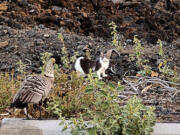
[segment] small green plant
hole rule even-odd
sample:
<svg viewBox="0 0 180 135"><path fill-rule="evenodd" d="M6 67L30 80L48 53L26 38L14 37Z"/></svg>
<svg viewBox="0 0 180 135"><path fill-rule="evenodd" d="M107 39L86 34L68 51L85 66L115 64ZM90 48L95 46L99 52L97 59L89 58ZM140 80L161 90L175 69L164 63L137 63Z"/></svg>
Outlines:
<svg viewBox="0 0 180 135"><path fill-rule="evenodd" d="M91 51L87 46L85 54L88 59L89 57L89 60L91 55Z"/></svg>
<svg viewBox="0 0 180 135"><path fill-rule="evenodd" d="M173 82L176 83L178 83L180 80L177 70L176 72L176 67L174 67L173 73L173 77L169 79Z"/></svg>
<svg viewBox="0 0 180 135"><path fill-rule="evenodd" d="M155 124L155 115L154 111L155 109L154 107L150 107L144 106L141 102L143 101L141 100L135 96L132 98L130 98L125 106L123 106L122 111L121 123L122 127L122 134L125 135L149 135L152 131L153 133L153 127Z"/></svg>
<svg viewBox="0 0 180 135"><path fill-rule="evenodd" d="M63 65L64 68L69 68L70 66L70 62L68 56L67 48L64 46L63 46L61 51L63 56L61 58Z"/></svg>
<svg viewBox="0 0 180 135"><path fill-rule="evenodd" d="M138 66L140 69L141 70L137 73L143 76L150 75L152 71L151 68L147 63L149 62L148 60L143 58L144 52L143 54L144 48L141 44L140 40L135 36L134 37L133 43L134 42L135 53L130 55L130 61L136 61L137 68Z"/></svg>
<svg viewBox="0 0 180 135"><path fill-rule="evenodd" d="M62 46L61 52L63 56L61 58L63 65L64 69L66 69L70 70L72 68L72 64L74 63L77 58L78 54L78 52L75 52L73 56L69 58L69 53L66 46L64 42L64 38L62 34L60 32L58 36L58 37L62 43L63 44L63 48Z"/></svg>
<svg viewBox="0 0 180 135"><path fill-rule="evenodd" d="M158 66L159 71L165 75L169 75L173 73L171 72L173 72L167 64L167 60L165 59L163 59L161 63L160 61L160 64Z"/></svg>
<svg viewBox="0 0 180 135"><path fill-rule="evenodd" d="M52 53L46 52L40 54L41 56L41 60L43 64L43 65L44 66L40 67L41 73L44 73L45 69L45 66L52 55Z"/></svg>
<svg viewBox="0 0 180 135"><path fill-rule="evenodd" d="M130 62L131 61L135 61L135 59L136 59L134 54L130 54L129 57Z"/></svg>
<svg viewBox="0 0 180 135"><path fill-rule="evenodd" d="M158 66L159 71L164 74L167 78L168 77L169 80L175 83L177 83L179 81L178 76L178 71L177 73L175 66L174 69L171 69L167 63L168 63L168 61L165 56L164 53L162 40L161 42L160 38L157 42L159 45L159 54L161 57L161 61Z"/></svg>
<svg viewBox="0 0 180 135"><path fill-rule="evenodd" d="M164 56L163 45L161 40L159 38L157 42L159 45L159 54L163 59Z"/></svg>
<svg viewBox="0 0 180 135"><path fill-rule="evenodd" d="M161 57L161 61L158 66L159 71L165 75L169 75L174 73L173 72L170 68L167 63L168 62L165 57L164 54L162 41L160 39L156 42L159 44L159 54Z"/></svg>
<svg viewBox="0 0 180 135"><path fill-rule="evenodd" d="M111 34L113 37L113 41L112 42L113 46L114 46L119 50L121 50L122 46L118 39L117 26L113 21L109 24L111 30L112 30Z"/></svg>
<svg viewBox="0 0 180 135"><path fill-rule="evenodd" d="M21 73L21 74L25 74L25 70L27 66L27 65L22 62L22 60L20 60L15 64L19 67L17 67L17 71Z"/></svg>
<svg viewBox="0 0 180 135"><path fill-rule="evenodd" d="M143 60L143 56L142 58L143 54L144 48L143 48L139 39L135 36L134 35L134 40L133 40L135 48L135 55L137 62L136 63L138 67L142 67L144 63Z"/></svg>
<svg viewBox="0 0 180 135"><path fill-rule="evenodd" d="M123 90L124 88L119 84L121 83L116 84L112 82L106 83L101 80L97 79L94 75L90 73L88 76L88 81L89 83L85 91L86 94L92 94L94 98L94 102L92 102L91 106L86 106L86 113L81 113L79 114L79 118L72 118L70 123L67 123L63 122L60 124L65 124L64 129L71 128L72 130L72 134L75 135L85 135L83 134L92 135L149 135L153 130L152 126L153 127L155 123L155 119L154 108L152 107L147 107L142 104L140 99L136 97L131 98L127 103L126 105L122 106L120 106L121 101L118 97L119 92ZM62 114L60 117L62 118Z"/></svg>
<svg viewBox="0 0 180 135"><path fill-rule="evenodd" d="M64 38L62 34L60 32L58 36L58 37L62 43L63 45L63 46L61 50L63 56L61 58L63 65L64 68L69 68L70 64L70 62L68 56L68 52L64 42Z"/></svg>
<svg viewBox="0 0 180 135"><path fill-rule="evenodd" d="M143 65L143 70L141 70L137 73L140 74L142 76L151 75L152 69L151 71L151 67L147 65Z"/></svg>
<svg viewBox="0 0 180 135"><path fill-rule="evenodd" d="M64 46L64 37L61 32L60 34L59 32L58 36L58 40L59 38L60 40L63 44Z"/></svg>
<svg viewBox="0 0 180 135"><path fill-rule="evenodd" d="M78 54L78 52L75 52L73 56L71 57L70 58L71 65L76 61Z"/></svg>

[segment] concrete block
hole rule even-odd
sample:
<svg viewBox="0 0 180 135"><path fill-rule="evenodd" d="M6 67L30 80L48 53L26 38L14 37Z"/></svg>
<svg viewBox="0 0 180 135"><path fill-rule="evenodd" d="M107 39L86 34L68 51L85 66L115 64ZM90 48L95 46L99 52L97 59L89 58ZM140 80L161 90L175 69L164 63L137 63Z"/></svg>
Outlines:
<svg viewBox="0 0 180 135"><path fill-rule="evenodd" d="M25 120L18 118L6 118L4 119L3 119L0 125L0 135L71 135L70 129L67 130L63 132L60 131L64 128L58 124L62 121L60 120ZM153 135L180 135L180 123L156 123L156 124L154 127L154 133L150 134Z"/></svg>
<svg viewBox="0 0 180 135"><path fill-rule="evenodd" d="M151 135L180 135L180 123L156 123L156 125L154 127L154 133Z"/></svg>
<svg viewBox="0 0 180 135"><path fill-rule="evenodd" d="M59 122L60 124L61 120L25 120L18 118L6 118L2 120L0 130L0 135L71 135L70 130L69 130L62 132L61 131L63 128L63 126L59 126Z"/></svg>

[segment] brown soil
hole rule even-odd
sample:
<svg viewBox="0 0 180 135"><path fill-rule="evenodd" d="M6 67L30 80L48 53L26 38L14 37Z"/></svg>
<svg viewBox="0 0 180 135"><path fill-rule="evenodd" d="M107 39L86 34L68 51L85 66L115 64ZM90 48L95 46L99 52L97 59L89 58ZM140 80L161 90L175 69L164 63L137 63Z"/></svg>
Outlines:
<svg viewBox="0 0 180 135"><path fill-rule="evenodd" d="M101 37L108 38L112 35L110 35L109 23L113 21L117 24L119 32L124 35L126 39L131 38L135 35L145 39L151 43L156 43L157 39L160 39L164 41L171 42L179 37L180 33L180 4L179 0L121 0L121 2L113 5L113 2L105 0L97 1L99 0L68 0L70 1L63 0L59 1L53 0L12 0L12 2L2 2L8 7L2 6L0 21L1 19L1 24L5 24L17 28L31 27L37 24L44 24L48 27L56 29L63 27L67 31L73 31L77 33L81 33L87 36Z"/></svg>

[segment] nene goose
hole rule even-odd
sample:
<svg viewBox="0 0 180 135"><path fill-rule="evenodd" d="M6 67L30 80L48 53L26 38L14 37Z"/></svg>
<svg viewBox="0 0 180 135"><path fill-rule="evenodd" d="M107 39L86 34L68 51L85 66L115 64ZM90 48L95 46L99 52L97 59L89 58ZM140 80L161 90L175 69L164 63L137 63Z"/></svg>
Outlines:
<svg viewBox="0 0 180 135"><path fill-rule="evenodd" d="M47 62L45 69L45 72L41 75L27 76L24 80L19 90L14 97L12 102L11 107L14 107L20 109L24 109L24 111L26 115L27 119L29 119L28 110L28 103L39 104L39 109L40 115L39 119L41 119L41 108L42 102L48 95L50 91L53 86L54 80L54 66L55 60L56 59L52 58Z"/></svg>

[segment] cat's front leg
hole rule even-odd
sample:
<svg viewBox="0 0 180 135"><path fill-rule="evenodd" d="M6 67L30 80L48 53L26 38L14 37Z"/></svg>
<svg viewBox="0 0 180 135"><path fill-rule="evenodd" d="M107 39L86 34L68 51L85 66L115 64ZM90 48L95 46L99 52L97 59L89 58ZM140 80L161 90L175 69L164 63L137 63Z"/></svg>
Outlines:
<svg viewBox="0 0 180 135"><path fill-rule="evenodd" d="M101 75L102 71L100 70L98 70L97 73L98 78L101 79L102 79Z"/></svg>
<svg viewBox="0 0 180 135"><path fill-rule="evenodd" d="M105 74L105 69L103 69L102 73L103 77L107 77L109 75Z"/></svg>

